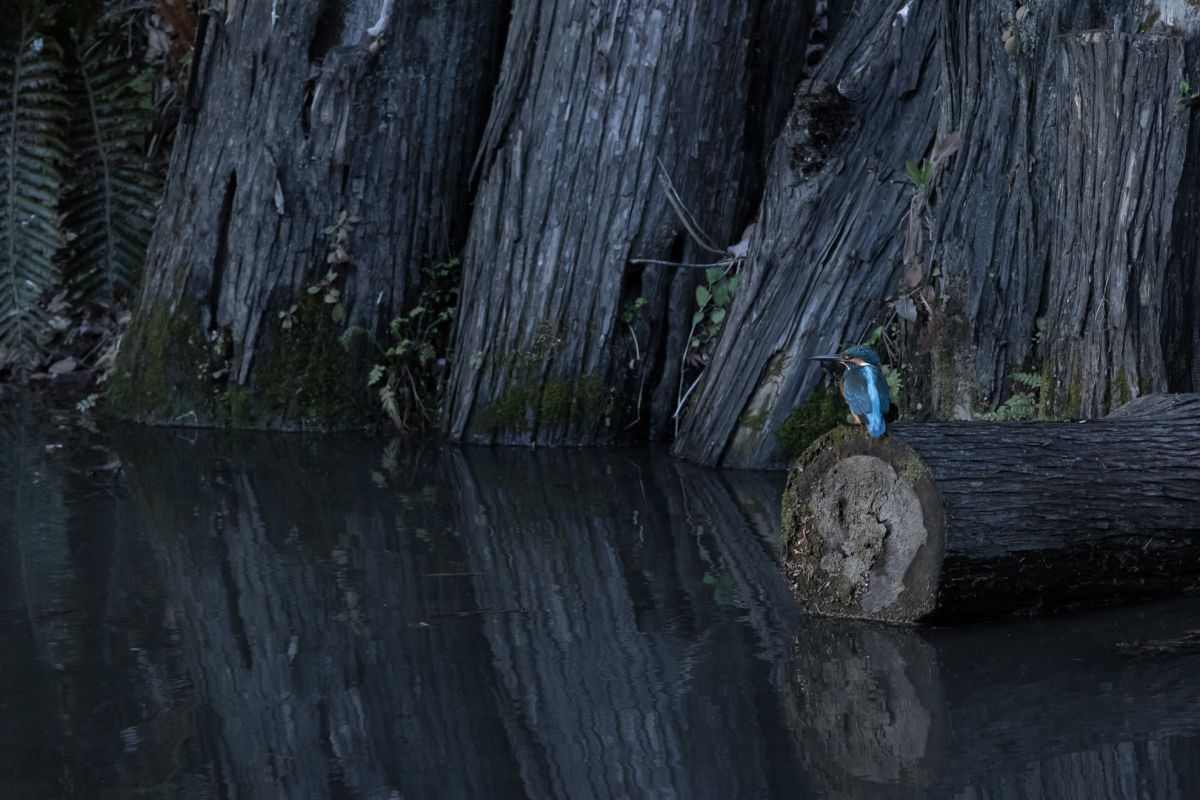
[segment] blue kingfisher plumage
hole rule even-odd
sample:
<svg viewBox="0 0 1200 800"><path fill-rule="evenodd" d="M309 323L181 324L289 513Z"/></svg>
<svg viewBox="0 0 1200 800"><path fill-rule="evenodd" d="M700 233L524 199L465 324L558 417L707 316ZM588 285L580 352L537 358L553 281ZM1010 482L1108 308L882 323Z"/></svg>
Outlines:
<svg viewBox="0 0 1200 800"><path fill-rule="evenodd" d="M885 416L890 408L888 388L879 357L869 345L856 345L841 353L813 356L812 360L832 361L843 365L845 369L840 382L841 393L858 423L865 426L870 436L875 437L882 436L886 430Z"/></svg>

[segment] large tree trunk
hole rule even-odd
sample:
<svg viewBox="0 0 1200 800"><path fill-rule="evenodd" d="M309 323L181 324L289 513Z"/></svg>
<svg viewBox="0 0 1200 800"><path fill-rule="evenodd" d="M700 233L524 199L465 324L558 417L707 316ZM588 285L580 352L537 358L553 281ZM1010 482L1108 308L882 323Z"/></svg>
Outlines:
<svg viewBox="0 0 1200 800"><path fill-rule="evenodd" d="M775 459L775 434L791 407L817 383L822 369L805 357L860 338L899 275L904 223L912 189L902 181L905 160L920 158L932 145L935 127L938 56L935 46L936 13L932 0L861 3L807 83L802 85L784 132L775 144L767 185L749 261L714 358L676 444L676 454L703 462L758 467Z"/></svg>
<svg viewBox="0 0 1200 800"><path fill-rule="evenodd" d="M1060 210L1050 243L1051 267L1048 277L1045 327L1042 337L1043 374L1050 379L1042 387L1043 410L1050 415L1097 417L1137 396L1167 390L1164 313L1170 294L1188 289L1166 284L1174 235L1174 208L1187 153L1190 112L1177 106L1176 90L1185 78L1183 40L1177 36L1140 36L1094 31L1064 36L1061 45L1059 84L1058 152L1054 204Z"/></svg>
<svg viewBox="0 0 1200 800"><path fill-rule="evenodd" d="M678 454L706 463L764 467L778 460L776 434L787 415L819 380L820 370L806 356L860 340L871 324L898 318L878 301L890 295L915 324L903 324L894 348L903 368L905 412L960 420L1008 398L1008 375L1021 369L1043 373L1043 414L1093 416L1149 390L1194 391L1197 268L1194 219L1200 194L1180 183L1200 157L1189 146L1191 106L1176 103L1194 26L1174 12L1148 17L1130 7L1112 18L1108 5L1090 0L1033 0L1014 12L1011 4L989 0L978 3L863 5L815 75L839 91L815 83L798 101L791 130L818 133L832 127L843 141L811 178L788 156L788 135L778 145L747 273L712 366L675 448ZM903 229L911 186L903 186L901 166L926 154L939 109L938 141L956 143L957 153L942 152L918 210L928 223ZM847 103L845 86L874 87ZM848 65L856 70L854 81L838 82ZM1114 24L1117 30L1070 33Z"/></svg>
<svg viewBox="0 0 1200 800"><path fill-rule="evenodd" d="M703 228L724 248L737 240L738 190L745 172L760 170L746 127L770 124L771 97L790 90L801 66L803 47L797 42L791 58L768 46L767 56L750 53L757 2L706 3L689 0L594 5L581 0L517 2L500 82L479 160L481 179L463 262L464 281L446 423L452 439L509 443L583 443L611 440L630 427L657 434L667 431L679 394L681 362L694 305L694 273L669 268L630 266L630 258L712 261L714 257L687 242L657 178L665 171ZM753 59L757 70L779 81L750 109L747 68ZM781 14L776 31L795 31L807 22L811 3L792 3ZM625 316L640 297L645 306Z"/></svg>
<svg viewBox="0 0 1200 800"><path fill-rule="evenodd" d="M135 320L121 353L111 399L119 413L147 421L263 427L341 426L361 421L364 395L361 339L356 357L338 342L348 326L362 326L372 340L417 293L422 268L455 255L466 233L469 166L483 130L507 8L503 2L323 2L232 2L226 16L212 10L202 16L187 99ZM336 252L339 226L348 236L341 255ZM324 303L329 288L338 290L337 303Z"/></svg>
<svg viewBox="0 0 1200 800"><path fill-rule="evenodd" d="M962 149L943 174L934 206L932 267L940 273L933 315L923 323L932 354L931 406L936 417L968 418L976 401L993 406L1008 396L1007 375L1031 364L1044 375L1043 413L1097 416L1137 395L1167 388L1162 342L1170 337L1163 310L1189 285L1197 264L1175 264L1172 251L1196 237L1184 220L1196 211L1194 192L1176 199L1184 169L1191 113L1175 105L1184 71L1183 41L1178 34L1132 34L1147 17L1131 8L1114 18L1107 4L1088 0L1032 2L997 35L994 22L1013 9L1003 2L945 3L941 30L946 65L941 133L960 132ZM1189 308L1171 323L1185 329L1196 322L1196 312ZM1091 29L1115 24L1127 33ZM1173 389L1192 391L1183 379Z"/></svg>
<svg viewBox="0 0 1200 800"><path fill-rule="evenodd" d="M784 499L783 546L786 571L799 601L815 613L903 622L964 619L1008 613L1082 606L1196 590L1200 573L1200 396L1144 396L1121 416L1087 423L921 423L898 426L884 439L871 439L857 429L841 428L811 447L794 467Z"/></svg>

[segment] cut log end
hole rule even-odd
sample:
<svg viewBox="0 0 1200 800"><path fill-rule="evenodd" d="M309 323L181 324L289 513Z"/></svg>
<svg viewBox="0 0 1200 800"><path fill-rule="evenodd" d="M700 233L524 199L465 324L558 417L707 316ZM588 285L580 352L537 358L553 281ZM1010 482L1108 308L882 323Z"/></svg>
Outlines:
<svg viewBox="0 0 1200 800"><path fill-rule="evenodd" d="M784 557L786 574L798 599L813 613L910 623L930 614L934 609L942 560L945 520L940 495L929 471L913 449L896 438L872 440L858 429L840 429L816 443L794 466L784 498Z"/></svg>

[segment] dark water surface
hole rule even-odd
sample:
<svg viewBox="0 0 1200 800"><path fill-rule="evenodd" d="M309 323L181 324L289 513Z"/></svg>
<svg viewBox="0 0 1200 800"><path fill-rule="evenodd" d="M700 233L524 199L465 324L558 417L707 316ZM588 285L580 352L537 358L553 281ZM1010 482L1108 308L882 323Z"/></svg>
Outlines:
<svg viewBox="0 0 1200 800"><path fill-rule="evenodd" d="M771 554L783 476L702 471L646 451L461 450L346 437L318 438L111 428L99 433L11 413L0 424L0 798L702 798L953 798L957 800L1101 800L1200 797L1200 655L1136 656L1118 643L1176 636L1200 625L1200 603L1172 602L1047 620L928 632L806 620L796 611Z"/></svg>

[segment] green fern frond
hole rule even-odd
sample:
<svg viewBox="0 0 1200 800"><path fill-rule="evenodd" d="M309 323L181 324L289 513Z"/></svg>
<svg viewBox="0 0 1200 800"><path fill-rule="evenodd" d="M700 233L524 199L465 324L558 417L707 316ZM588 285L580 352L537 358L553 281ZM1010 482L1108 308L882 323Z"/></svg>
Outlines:
<svg viewBox="0 0 1200 800"><path fill-rule="evenodd" d="M72 109L69 140L74 159L70 189L64 204L66 228L75 236L67 274L80 299L102 298L111 301L131 293L138 282L153 224L160 189L158 177L145 158L146 145L153 123L148 76L121 53L121 41L110 28L101 27L91 34L73 38L68 86Z"/></svg>
<svg viewBox="0 0 1200 800"><path fill-rule="evenodd" d="M1043 381L1041 373L1029 373L1017 372L1010 375L1011 380L1016 384L1024 386L1031 389L1041 389Z"/></svg>
<svg viewBox="0 0 1200 800"><path fill-rule="evenodd" d="M21 371L40 361L40 346L48 332L48 315L39 301L59 284L61 274L55 259L66 240L59 224L58 203L62 178L60 169L67 159L65 136L67 110L61 81L62 53L56 42L43 32L49 21L49 9L35 2L0 3L0 13L9 23L0 34L0 346Z"/></svg>

